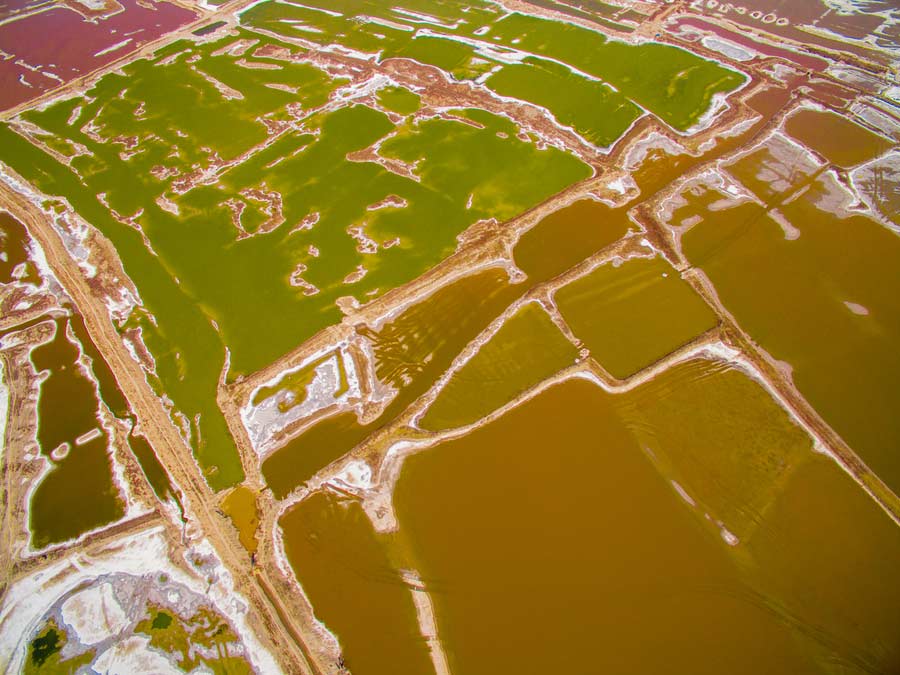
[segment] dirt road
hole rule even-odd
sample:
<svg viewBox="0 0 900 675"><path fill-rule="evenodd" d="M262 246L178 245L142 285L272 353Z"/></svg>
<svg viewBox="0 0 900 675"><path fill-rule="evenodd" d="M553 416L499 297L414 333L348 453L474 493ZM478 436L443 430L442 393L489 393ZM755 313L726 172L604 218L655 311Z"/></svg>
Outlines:
<svg viewBox="0 0 900 675"><path fill-rule="evenodd" d="M304 638L314 636L306 626L298 625L297 618L273 604L259 584L265 573L255 574L245 550L241 546L233 528L218 511L218 499L204 479L188 448L184 443L159 398L146 381L139 365L131 358L118 332L111 322L106 305L95 296L77 264L68 254L61 240L40 210L20 195L3 186L0 190L0 205L25 224L33 238L42 246L50 267L81 313L90 336L113 371L120 386L157 455L182 490L190 506L190 513L215 549L222 562L232 573L236 588L250 603L249 621L263 644L273 653L286 673L318 674L323 671L310 657Z"/></svg>

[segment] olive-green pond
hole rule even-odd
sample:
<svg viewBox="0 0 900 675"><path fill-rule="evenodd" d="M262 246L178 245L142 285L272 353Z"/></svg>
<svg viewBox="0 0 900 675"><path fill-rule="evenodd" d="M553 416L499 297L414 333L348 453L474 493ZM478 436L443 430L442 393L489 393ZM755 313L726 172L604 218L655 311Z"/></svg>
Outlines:
<svg viewBox="0 0 900 675"><path fill-rule="evenodd" d="M19 265L24 265L20 270L24 272L20 280L36 284L39 283L39 275L29 259L28 242L28 236L24 225L8 213L0 210L0 255L0 283L7 284L16 281L14 273Z"/></svg>
<svg viewBox="0 0 900 675"><path fill-rule="evenodd" d="M111 461L107 449L109 441L97 418L99 402L93 385L80 370L76 362L80 351L66 336L67 319L58 319L53 341L35 348L30 356L37 371L47 370L51 373L40 385L37 438L41 452L50 461L50 470L35 488L31 498L29 515L33 546L37 548L74 538L87 531L113 521L124 515L124 504L113 481ZM51 459L51 452L64 443L68 444L68 452L57 460ZM100 435L79 445L75 440L94 429L101 431Z"/></svg>
<svg viewBox="0 0 900 675"><path fill-rule="evenodd" d="M480 26L491 26L491 40L532 50L539 57L525 73L513 68L492 78L497 88L513 88L541 103L547 77L571 95L551 106L563 121L571 121L597 142L612 142L636 116L634 104L597 81L579 77L549 59L581 59L568 43L586 44L611 55L574 64L604 78L676 126L684 126L704 111L713 92L733 90L743 77L684 51L659 45L629 46L607 41L600 33L578 29L560 32L558 24L522 15L506 16L490 3L425 3L409 0L389 9L378 3L337 3L343 17L294 4L263 3L242 14L237 34L199 45L182 39L99 80L83 98L63 99L23 117L49 133L42 141L71 160L67 167L2 126L2 159L48 194L61 196L112 241L154 321L135 313L126 327L140 327L158 368L152 382L190 421L195 454L213 488L224 489L244 479L239 459L216 401L216 387L229 349L231 378L262 368L341 316L334 301L347 294L364 301L418 276L454 250L457 235L471 224L485 218L509 219L592 172L572 155L524 141L513 123L480 111L460 111L472 124L440 119L394 125L380 109L358 105L309 116L342 83L309 64L244 54L239 58L221 50L240 38L257 41L255 47L296 47L253 29L298 34L286 21L300 20L350 47L418 58L465 76L484 73L470 45L446 39L453 31L471 38ZM356 15L409 21L403 9L438 14L449 34L439 37L417 36L366 20L347 21ZM212 161L229 161L256 147L252 157L221 174L217 186L201 185L182 195L173 182ZM421 183L392 173L375 163L347 161L347 154L368 147L392 134L378 150L385 157L415 164ZM415 93L391 86L378 94L378 106L407 116L421 105ZM271 231L273 213L259 194L280 192L284 225ZM363 253L347 230L360 226L380 251ZM267 141L267 128L299 116L299 126ZM370 211L366 208L394 195L409 206ZM622 48L636 59L622 72L610 65ZM146 249L140 233L111 216L133 217L154 250ZM362 264L366 276L352 284L344 280ZM648 74L649 88L633 77L633 66ZM309 230L295 227L313 214L319 219ZM248 238L232 225L233 209L243 209L237 218ZM588 115L594 96L604 115ZM288 282L302 268L303 288ZM268 325L267 340L259 340L257 326ZM658 95L659 83L668 83L662 99Z"/></svg>
<svg viewBox="0 0 900 675"><path fill-rule="evenodd" d="M498 409L557 372L575 363L579 351L561 332L541 306L534 302L529 302L503 323L499 330L453 375L441 390L420 421L421 428L433 431L469 425Z"/></svg>
<svg viewBox="0 0 900 675"><path fill-rule="evenodd" d="M98 382L100 397L116 418L123 421L128 421L133 427L135 420L124 394L119 386L111 369L90 337L83 319L76 311L69 317L69 323L84 352L91 359L91 369ZM170 478L146 437L135 432L133 428L128 438L128 445L156 495L164 501L174 495Z"/></svg>
<svg viewBox="0 0 900 675"><path fill-rule="evenodd" d="M45 457L62 442L70 442L69 454L54 465L43 484L38 486L32 501L31 523L35 545L39 546L75 537L83 532L111 521L122 515L122 505L117 503L118 492L112 487L106 433L80 447L74 447L74 439L98 425L96 417L97 401L93 387L75 366L78 350L65 336L66 325L71 329L82 350L90 360L91 371L97 379L101 399L118 419L130 419L130 409L109 367L90 338L81 316L74 312L65 320L58 321L54 341L33 351L32 359L38 369L47 368L53 374L42 384L39 414L39 442ZM5 255L5 260L0 261L0 284L13 281L12 271L20 264L25 264L24 280L39 284L40 278L29 258L29 237L24 225L7 213L0 211L0 249ZM155 492L163 500L171 495L171 482L145 437L132 434L127 442ZM72 510L65 507L81 500L79 490L91 491L85 509ZM72 477L86 472L86 486ZM80 396L70 402L65 398L71 394Z"/></svg>
<svg viewBox="0 0 900 675"><path fill-rule="evenodd" d="M509 219L591 173L589 167L567 153L519 139L519 129L507 119L476 110L457 112L472 123L437 118L395 126L383 111L353 103L332 112L302 116L298 126L268 140L262 118L274 125L288 118L287 105L314 111L340 83L310 65L244 57L276 69L241 67L232 56L215 52L235 40L230 37L207 44L176 43L97 82L89 92L90 102L72 98L26 114L28 121L63 139L80 143L92 153L72 157L70 166L59 163L5 127L1 128L2 158L48 194L65 196L77 211L111 240L155 321L133 314L128 327L139 326L157 364L157 388L169 395L190 421L195 454L213 488L223 489L243 479L239 459L216 401L216 387L230 349L230 378L262 368L342 316L334 301L349 294L364 302L420 275L456 249L456 236L479 219ZM212 161L231 160L252 149L252 157L221 174L216 185L200 185L182 195L174 181ZM349 161L346 156L383 140L381 155L415 165L420 181L393 173L373 161ZM280 193L282 224L263 233L261 224L278 215L258 195ZM411 109L416 99L412 92L386 91L389 106ZM244 97L238 102L225 98L204 76L211 76ZM368 209L391 196L406 201L406 208ZM148 250L138 232L112 216L133 216L153 250ZM348 230L358 227L375 249L365 248ZM239 224L251 237L246 237L232 224L233 209L243 208ZM290 283L298 272L317 292ZM124 154L124 137L138 144L137 154ZM366 275L352 284L346 278L362 265ZM91 123L102 130L102 137L90 136L82 130ZM297 87L294 95L267 85ZM244 32L264 45L279 43ZM267 325L266 340L259 340L258 326ZM175 177L159 178L161 171L175 172Z"/></svg>
<svg viewBox="0 0 900 675"><path fill-rule="evenodd" d="M242 23L249 28L261 28L288 38L299 37L326 45L337 43L386 59L400 56L438 67L457 79L474 79L503 62L491 52L503 47L525 53L526 58L486 78L485 85L496 92L547 107L561 123L573 126L589 140L604 146L614 143L645 108L676 129L686 130L708 109L714 94L733 91L745 81L745 76L677 47L656 43L630 44L609 39L599 31L516 12L505 12L488 2L421 2L410 0L395 3L311 0L306 3L264 2L242 14ZM422 22L410 18L409 11L442 17L426 23L427 31L416 31ZM312 30L298 31L296 22Z"/></svg>
<svg viewBox="0 0 900 675"><path fill-rule="evenodd" d="M561 288L553 295L557 306L576 337L582 340L596 360L613 376L623 379L652 364L718 324L718 319L706 302L683 280L675 269L659 256L651 259L632 259L620 265L607 263Z"/></svg>
<svg viewBox="0 0 900 675"><path fill-rule="evenodd" d="M602 673L777 673L890 672L900 658L900 581L900 533L887 516L833 462L813 452L810 441L754 381L723 365L692 361L627 394L611 395L586 380L572 380L555 386L484 427L407 459L393 495L400 531L390 536L376 535L357 503L319 493L291 509L281 521L289 560L320 617L340 640L345 660L354 673L430 672L411 597L397 569L415 568L431 594L438 632L453 674L571 672Z"/></svg>

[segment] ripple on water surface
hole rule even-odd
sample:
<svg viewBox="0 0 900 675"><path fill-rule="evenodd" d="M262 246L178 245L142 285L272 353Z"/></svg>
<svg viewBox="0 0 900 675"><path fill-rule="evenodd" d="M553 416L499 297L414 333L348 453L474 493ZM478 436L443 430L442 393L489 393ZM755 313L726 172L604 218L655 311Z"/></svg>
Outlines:
<svg viewBox="0 0 900 675"><path fill-rule="evenodd" d="M884 672L896 664L900 646L900 588L894 571L900 563L900 535L877 506L830 461L811 452L809 441L756 385L735 371L708 365L689 365L663 382L620 396L634 407L650 409L643 424L655 429L655 444L646 450L647 433L637 433L616 399L586 380L558 385L486 427L408 459L394 494L398 519L424 583L431 588L441 636L453 673L634 672L750 673L769 672L832 672L834 662L853 670ZM725 535L716 521L726 517L745 538ZM757 485L729 494L747 470ZM757 436L759 422L774 425L769 435ZM680 491L671 483L673 474L685 481ZM665 398L686 388L675 401ZM695 489L713 483L705 494Z"/></svg>

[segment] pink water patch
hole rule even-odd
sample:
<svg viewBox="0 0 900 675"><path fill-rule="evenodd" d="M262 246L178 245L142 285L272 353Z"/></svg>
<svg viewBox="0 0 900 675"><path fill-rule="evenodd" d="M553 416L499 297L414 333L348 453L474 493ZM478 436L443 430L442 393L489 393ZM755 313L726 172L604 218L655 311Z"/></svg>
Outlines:
<svg viewBox="0 0 900 675"><path fill-rule="evenodd" d="M27 12L31 11L45 3L47 0L0 0L0 20L4 19L14 14Z"/></svg>
<svg viewBox="0 0 900 675"><path fill-rule="evenodd" d="M119 0L124 10L96 23L85 21L80 14L64 6L40 13L0 26L0 106L0 110L7 109L113 61L168 32L193 21L197 18L193 12L166 2L143 3L152 7L137 4L136 0Z"/></svg>
<svg viewBox="0 0 900 675"><path fill-rule="evenodd" d="M668 25L677 32L683 26L714 34L719 37L767 56L775 57L791 61L804 68L819 72L824 71L829 65L824 59L773 46L758 42L742 34L730 31L715 24L693 17L676 17Z"/></svg>

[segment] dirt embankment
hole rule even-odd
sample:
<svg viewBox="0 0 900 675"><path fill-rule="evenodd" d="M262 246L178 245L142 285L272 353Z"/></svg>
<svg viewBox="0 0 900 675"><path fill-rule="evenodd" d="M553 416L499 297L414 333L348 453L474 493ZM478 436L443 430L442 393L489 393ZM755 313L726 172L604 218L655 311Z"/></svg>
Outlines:
<svg viewBox="0 0 900 675"><path fill-rule="evenodd" d="M648 190L642 185L640 193L619 199L604 188L614 178L628 175L627 158L637 145L653 135L666 139L690 157L682 170L692 174L715 168L722 159L752 144L782 123L782 115L763 116L747 102L768 88L784 86L765 71L771 63L752 68L752 80L708 128L688 137L673 132L653 117L645 117L605 156L596 157L592 163L599 174L564 191L516 219L484 230L476 236L463 237L459 251L418 279L362 307L348 312L344 326L367 323L425 296L455 276L475 269L478 263L507 256L517 237L559 207L586 196L602 195L629 208L636 225L640 225L647 240L676 267L719 316L720 326L713 336L702 336L701 341L713 339L737 349L767 383L768 388L825 449L832 453L851 475L896 521L900 516L900 503L806 401L769 355L751 340L720 303L707 279L692 269L680 253L670 231L655 219L653 205L672 196L673 182L680 173ZM305 359L312 352L322 348L347 332L341 325L320 333L284 358L235 386L229 393L232 410L244 403L252 386ZM427 401L422 400L395 422L373 434L352 455L378 466L386 449L395 438L413 432L407 425ZM385 63L394 78L427 85L422 101L438 103L448 95L438 77L423 77L416 65L405 61L402 68L396 68L398 61ZM269 503L263 511L261 530L265 536L274 531L284 504ZM512 110L510 116L527 124L519 110ZM793 97L787 96L781 109L789 108ZM491 103L487 96L484 107L490 109ZM428 83L439 90L428 92Z"/></svg>
<svg viewBox="0 0 900 675"><path fill-rule="evenodd" d="M206 483L188 448L183 442L159 398L149 386L139 365L131 358L110 319L106 305L93 294L91 287L42 212L20 195L3 187L0 191L0 204L19 219L43 248L48 264L81 313L90 336L115 374L117 381L155 452L182 490L196 524L215 548L220 558L233 575L237 589L250 603L250 622L262 642L276 657L287 673L315 673L321 670L307 658L307 648L294 637L303 636L315 643L316 637L290 613L279 611L264 591L245 551L240 544L233 528L219 510L219 500ZM284 619L295 625L285 626Z"/></svg>

